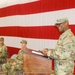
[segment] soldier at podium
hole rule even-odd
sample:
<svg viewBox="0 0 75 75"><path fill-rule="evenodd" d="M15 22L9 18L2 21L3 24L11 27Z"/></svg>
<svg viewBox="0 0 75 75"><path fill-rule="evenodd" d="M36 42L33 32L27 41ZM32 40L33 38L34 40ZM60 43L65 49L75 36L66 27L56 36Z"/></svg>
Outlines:
<svg viewBox="0 0 75 75"><path fill-rule="evenodd" d="M75 37L70 28L69 27L69 23L68 19L64 18L60 18L62 19L58 19L55 24L59 31L63 33L60 35L60 36L55 49L48 49L46 48L42 50L43 54L46 55L55 60L54 63L54 70L56 75L73 75L74 67L75 53Z"/></svg>
<svg viewBox="0 0 75 75"><path fill-rule="evenodd" d="M23 59L22 54L23 52L22 51L27 49L26 45L27 47L27 41L25 40L23 40L19 43L21 43L21 49L20 49L16 58L14 61L15 62L9 62L9 61L5 64L2 65L2 68L5 73L5 75L8 75L9 70L10 71L10 75L15 75L16 71L17 70L21 70L23 66Z"/></svg>

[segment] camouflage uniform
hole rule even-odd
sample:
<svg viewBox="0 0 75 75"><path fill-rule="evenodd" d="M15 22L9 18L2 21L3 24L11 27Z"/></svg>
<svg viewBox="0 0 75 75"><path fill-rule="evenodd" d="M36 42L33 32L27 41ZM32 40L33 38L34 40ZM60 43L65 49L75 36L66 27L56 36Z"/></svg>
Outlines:
<svg viewBox="0 0 75 75"><path fill-rule="evenodd" d="M0 46L0 63L5 63L7 59L7 53L8 55L7 51L7 48L4 44L1 48Z"/></svg>
<svg viewBox="0 0 75 75"><path fill-rule="evenodd" d="M7 63L2 65L2 67L3 71L7 74L5 75L8 75L8 71L10 70L11 75L15 75L16 71L17 70L21 70L23 65L23 63L22 58L23 60L22 55L22 50L19 50L17 58L16 57L15 62L18 63L14 66L12 66L12 62L7 62Z"/></svg>
<svg viewBox="0 0 75 75"><path fill-rule="evenodd" d="M65 31L60 37L57 43L57 45L55 49L53 50L49 50L47 55L54 59L55 60L54 63L55 69L54 67L55 73L57 75L73 75L74 67L75 51L75 37L73 33L72 33L70 29L69 29Z"/></svg>

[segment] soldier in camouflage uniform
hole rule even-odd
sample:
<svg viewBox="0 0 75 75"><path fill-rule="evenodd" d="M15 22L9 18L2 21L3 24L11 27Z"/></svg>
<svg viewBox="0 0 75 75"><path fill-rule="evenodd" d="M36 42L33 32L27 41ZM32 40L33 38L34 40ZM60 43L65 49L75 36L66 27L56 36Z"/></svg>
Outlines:
<svg viewBox="0 0 75 75"><path fill-rule="evenodd" d="M7 48L5 44L4 46L4 38L2 37L0 37L0 63L5 63L7 60L7 55L8 53L7 52Z"/></svg>
<svg viewBox="0 0 75 75"><path fill-rule="evenodd" d="M5 75L8 75L9 70L10 71L10 75L16 75L16 70L22 70L23 64L23 59L22 54L23 52L21 51L28 49L26 48L27 42L26 40L22 40L21 43L21 50L19 50L18 54L14 62L13 63L8 61L7 63L2 65L2 68L5 73Z"/></svg>
<svg viewBox="0 0 75 75"><path fill-rule="evenodd" d="M54 68L55 66L54 70L56 75L73 75L74 67L75 53L75 37L71 30L70 30L68 25L69 23L67 19L65 19L61 18L63 19L58 19L56 23L55 24L59 30L61 33L62 31L62 33L57 43L57 45L55 49L50 49L50 50L46 48L47 49L42 50L43 54L49 56L49 57L54 59L55 60L54 63Z"/></svg>

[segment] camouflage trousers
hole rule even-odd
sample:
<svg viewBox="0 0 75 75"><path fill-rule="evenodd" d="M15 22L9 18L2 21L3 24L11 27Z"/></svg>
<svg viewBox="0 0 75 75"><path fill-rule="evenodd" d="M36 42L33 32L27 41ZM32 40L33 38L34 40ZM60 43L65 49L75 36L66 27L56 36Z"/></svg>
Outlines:
<svg viewBox="0 0 75 75"><path fill-rule="evenodd" d="M74 67L74 61L61 60L59 61L56 60L55 63L55 69L54 70L56 75L73 75Z"/></svg>
<svg viewBox="0 0 75 75"><path fill-rule="evenodd" d="M16 70L21 70L22 69L22 65L18 64L17 64L14 66L13 67L11 62L7 62L7 63L2 65L2 69L6 75L8 75L8 71L10 74L11 75L16 75Z"/></svg>

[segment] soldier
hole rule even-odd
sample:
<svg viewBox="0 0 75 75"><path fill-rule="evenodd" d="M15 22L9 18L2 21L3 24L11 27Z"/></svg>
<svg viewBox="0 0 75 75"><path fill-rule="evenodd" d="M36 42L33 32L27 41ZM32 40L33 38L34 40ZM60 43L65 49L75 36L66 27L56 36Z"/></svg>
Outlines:
<svg viewBox="0 0 75 75"><path fill-rule="evenodd" d="M42 50L43 54L46 55L55 60L54 63L54 70L56 75L73 75L74 67L75 53L75 37L70 28L69 29L69 24L68 19L64 18L61 18L60 20L59 18L55 24L59 31L62 32L62 33L58 41L55 49L50 49L50 50L46 48L47 49Z"/></svg>
<svg viewBox="0 0 75 75"><path fill-rule="evenodd" d="M10 70L10 75L16 75L16 70L22 70L23 64L23 59L22 54L23 52L22 51L27 49L26 44L27 46L27 41L25 40L23 40L19 43L21 43L21 51L20 49L16 58L13 63L8 61L7 63L2 65L2 68L5 73L5 75L8 75L8 71Z"/></svg>
<svg viewBox="0 0 75 75"><path fill-rule="evenodd" d="M5 44L4 43L4 38L2 37L0 37L0 64L5 63L7 60L8 53L7 52L7 48Z"/></svg>

